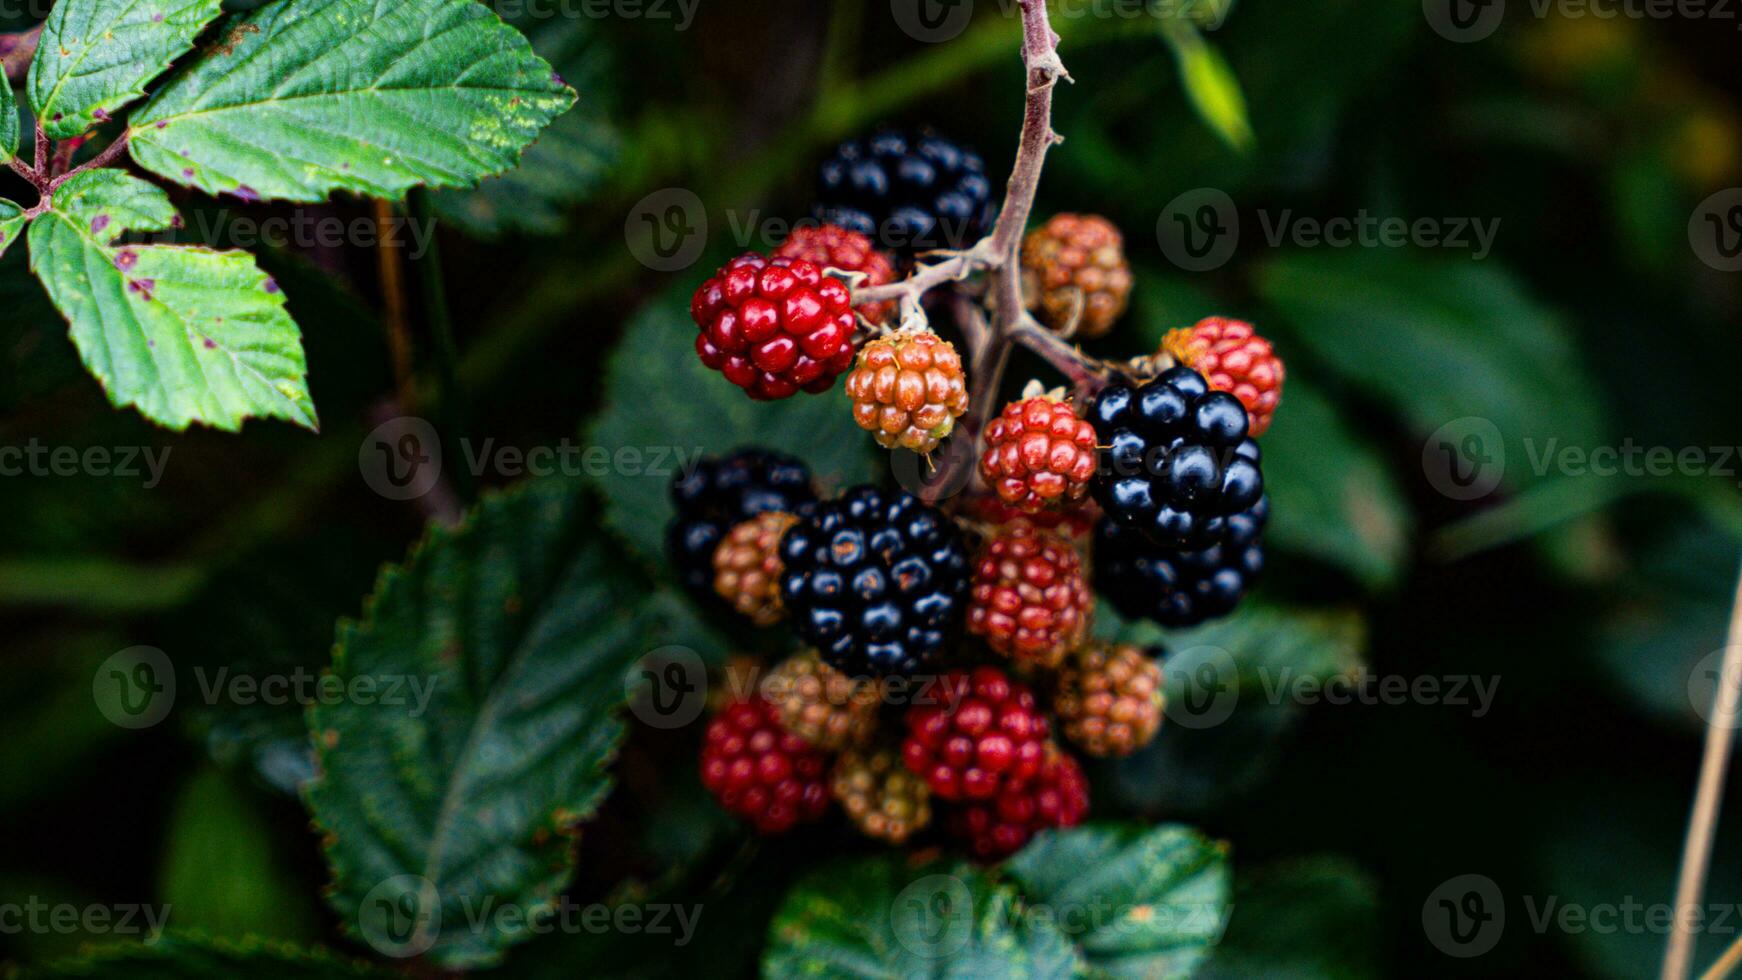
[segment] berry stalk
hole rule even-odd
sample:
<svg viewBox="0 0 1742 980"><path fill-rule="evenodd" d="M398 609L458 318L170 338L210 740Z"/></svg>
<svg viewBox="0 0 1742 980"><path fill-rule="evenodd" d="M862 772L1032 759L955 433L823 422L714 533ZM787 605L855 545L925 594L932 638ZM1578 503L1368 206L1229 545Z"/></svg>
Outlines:
<svg viewBox="0 0 1742 980"><path fill-rule="evenodd" d="M977 437L995 404L1011 348L1025 346L1067 376L1080 398L1092 395L1108 377L1111 368L1033 321L1023 303L1019 251L1032 211L1047 153L1061 138L1052 128L1052 96L1058 80L1071 78L1057 51L1059 37L1051 28L1045 0L1022 0L1023 53L1027 82L1024 120L1017 156L995 227L986 238L938 263L921 266L902 282L853 290L853 306L895 301L905 309L917 308L922 297L938 287L960 282L979 271L990 272L991 314L989 320L974 303L958 299L954 313L967 341L973 403L961 423L969 437ZM973 465L976 452L948 455L941 464L945 471L930 483L936 489L957 484L952 470Z"/></svg>

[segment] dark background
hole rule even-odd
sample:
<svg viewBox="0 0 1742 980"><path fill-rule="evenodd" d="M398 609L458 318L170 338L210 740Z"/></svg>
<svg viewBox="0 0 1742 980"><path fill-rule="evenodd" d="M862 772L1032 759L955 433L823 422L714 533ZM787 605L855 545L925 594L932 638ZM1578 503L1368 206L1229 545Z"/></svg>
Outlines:
<svg viewBox="0 0 1742 980"><path fill-rule="evenodd" d="M1224 972L1327 976L1511 975L1638 976L1655 972L1662 932L1533 929L1529 907L1669 902L1704 729L1688 682L1696 663L1721 647L1742 541L1737 459L1726 473L1625 477L1533 470L1542 445L1716 447L1742 445L1742 275L1709 266L1687 230L1703 200L1742 181L1737 18L1572 16L1514 0L1492 35L1466 44L1442 38L1417 2L1244 0L1198 24L1243 91L1251 137L1242 147L1195 110L1161 17L1056 14L1074 84L1058 89L1055 150L1036 212L1095 211L1121 224L1140 285L1132 311L1098 354L1150 352L1165 330L1214 312L1253 319L1289 362L1291 379L1265 453L1279 512L1263 602L1355 623L1366 668L1376 675L1500 678L1492 712L1444 704L1258 706L1218 730L1163 729L1165 747L1109 805L1188 821L1231 843L1240 889ZM364 435L384 416L425 408L450 428L524 447L571 441L605 404L603 370L627 319L649 299L693 287L718 256L775 242L733 239L732 215L804 216L813 165L835 140L881 123L932 124L983 151L1000 187L1015 148L1022 98L1014 8L984 2L962 36L935 46L907 36L883 1L702 2L693 27L645 15L522 20L583 97L572 133L546 137L548 184L488 199L439 194L440 267L457 332L461 399L439 403L427 298L411 292L412 384L395 381L375 251L357 247L263 249L304 330L321 435L256 421L241 435L163 432L105 403L15 250L0 262L0 444L170 448L165 481L39 476L0 478L0 874L0 901L172 903L174 925L336 944L354 952L318 896L327 874L294 787L305 764L296 712L186 709L142 733L114 727L92 705L92 672L115 651L146 643L189 665L323 665L337 618L356 615L381 563L399 560L431 514L373 493L356 462ZM636 815L696 808L686 737L640 734L621 766L641 766L586 840L581 893L605 893L618 872L659 863L634 841ZM1373 215L1500 222L1493 252L1477 261L1468 248L1270 246L1262 222ZM623 228L638 201L666 186L694 189L710 213L709 257L676 274L644 267ZM1457 960L1428 941L1422 907L1441 882L1470 872L1492 878L1506 901L1506 930L1491 953ZM1170 264L1154 231L1178 195L1216 187L1238 202L1242 243L1219 269L1192 273ZM1468 416L1492 420L1505 446L1505 480L1481 500L1451 500L1423 471L1430 433ZM1742 902L1737 818L1720 827L1709 904ZM0 934L0 958L35 962L111 936ZM780 845L797 866L840 842L821 833ZM753 953L763 927L747 897L736 945ZM683 399L654 369L642 379L645 399ZM366 217L369 203L342 199L308 214ZM1702 966L1737 937L1731 934L1701 937ZM217 205L177 190L187 212ZM713 969L745 968L712 948ZM748 895L779 889L752 873Z"/></svg>

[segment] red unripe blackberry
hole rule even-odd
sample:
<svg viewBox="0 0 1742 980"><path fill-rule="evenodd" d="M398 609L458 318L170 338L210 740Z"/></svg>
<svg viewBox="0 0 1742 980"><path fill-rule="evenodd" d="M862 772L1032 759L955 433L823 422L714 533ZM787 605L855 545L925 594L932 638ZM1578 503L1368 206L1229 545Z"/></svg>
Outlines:
<svg viewBox="0 0 1742 980"><path fill-rule="evenodd" d="M735 258L695 291L690 310L700 330L695 346L702 361L759 400L783 399L803 390L814 394L825 390L852 364L855 321L846 284L822 274L821 267L802 259L768 258L752 253Z"/></svg>
<svg viewBox="0 0 1742 980"><path fill-rule="evenodd" d="M951 343L926 330L905 330L865 343L845 386L853 405L854 419L860 427L873 433L878 444L888 449L900 447L922 454L931 453L953 430L956 419L968 409L966 378L960 358Z"/></svg>
<svg viewBox="0 0 1742 980"><path fill-rule="evenodd" d="M1157 659L1136 646L1096 644L1076 653L1057 674L1054 704L1064 736L1089 755L1102 758L1126 756L1152 741L1162 722L1164 702L1162 669Z"/></svg>
<svg viewBox="0 0 1742 980"><path fill-rule="evenodd" d="M1256 438L1268 430L1279 402L1285 378L1285 367L1268 340L1256 334L1251 324L1238 320L1214 317L1202 320L1192 327L1172 330L1164 337L1163 351L1202 375L1212 389L1232 393L1247 410L1249 417L1249 435Z"/></svg>
<svg viewBox="0 0 1742 980"><path fill-rule="evenodd" d="M993 799L960 806L951 811L948 828L977 859L988 861L1002 859L1017 851L1040 830L1076 826L1086 814L1089 806L1088 784L1079 764L1055 745L1049 744L1042 769L1034 779L1024 783L1004 785Z"/></svg>
<svg viewBox="0 0 1742 980"><path fill-rule="evenodd" d="M1062 510L1045 509L1034 513L1028 513L1004 502L994 495L981 494L969 497L958 512L966 519L995 529L1018 523L1058 533L1075 542L1086 543L1101 516L1098 506L1092 499L1086 499L1080 505Z"/></svg>
<svg viewBox="0 0 1742 980"><path fill-rule="evenodd" d="M943 800L992 799L1006 786L1031 780L1039 773L1050 728L1029 690L993 666L952 671L939 678L934 703L913 707L906 717L908 732L902 748L904 765L927 782L932 792Z"/></svg>
<svg viewBox="0 0 1742 980"><path fill-rule="evenodd" d="M1050 507L1071 507L1085 500L1096 468L1096 433L1091 422L1078 417L1069 402L1043 395L1012 402L987 426L980 474L1003 502L1031 513Z"/></svg>
<svg viewBox="0 0 1742 980"><path fill-rule="evenodd" d="M1043 321L1057 331L1068 327L1072 315L1081 309L1075 332L1089 339L1107 334L1126 309L1134 280L1123 251L1122 235L1109 220L1095 215L1058 214L1026 237L1020 254L1026 291L1030 293Z"/></svg>
<svg viewBox="0 0 1742 980"><path fill-rule="evenodd" d="M1051 668L1085 641L1093 606L1093 596L1086 579L1082 558L1065 538L1021 523L1004 528L984 546L977 562L971 588L968 627L970 632L982 636L994 651L1017 660Z"/></svg>
<svg viewBox="0 0 1742 980"><path fill-rule="evenodd" d="M826 811L829 799L826 777L827 759L821 751L780 727L774 706L760 696L731 703L709 722L701 757L701 780L727 811L751 821L762 834L779 834L799 823L817 819Z"/></svg>
<svg viewBox="0 0 1742 980"><path fill-rule="evenodd" d="M878 250L866 235L835 225L798 225L780 246L773 251L773 256L806 260L826 270L833 269L864 274L864 278L858 285L858 289L888 284L896 279L892 261L886 254ZM858 306L858 312L872 323L885 324L897 308L895 301Z"/></svg>

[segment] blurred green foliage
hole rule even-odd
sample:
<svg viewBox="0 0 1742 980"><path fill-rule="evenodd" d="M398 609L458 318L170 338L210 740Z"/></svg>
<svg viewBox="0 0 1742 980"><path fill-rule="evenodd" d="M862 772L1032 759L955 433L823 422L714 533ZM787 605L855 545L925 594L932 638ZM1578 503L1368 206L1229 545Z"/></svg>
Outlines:
<svg viewBox="0 0 1742 980"><path fill-rule="evenodd" d="M1742 118L1733 31L1716 21L1540 16L1518 4L1491 39L1456 45L1435 34L1416 3L1247 1L1193 23L1083 16L1057 22L1075 84L1062 88L1040 211L1096 211L1120 223L1141 283L1130 315L1093 352L1118 357L1152 350L1162 333L1213 312L1253 319L1289 362L1291 379L1264 451L1276 509L1269 574L1258 604L1203 637L1167 637L1314 674L1499 678L1499 699L1483 717L1447 704L1269 705L1254 697L1216 729L1168 728L1150 752L1094 774L1098 802L1153 819L1185 818L1234 849L1234 917L1206 973L1217 976L1641 975L1652 970L1663 935L1531 928L1524 902L1667 902L1701 736L1695 667L1720 646L1742 545L1736 471L1609 477L1532 465L1545 446L1736 446L1742 278L1707 266L1687 238L1691 215L1707 196L1742 182ZM241 437L164 433L105 405L16 252L0 261L0 446L144 446L171 452L162 484L95 476L5 476L0 491L13 518L0 531L0 605L7 617L0 705L0 902L172 903L172 921L207 935L165 940L193 975L324 975L335 963L233 946L250 934L363 954L318 894L329 874L296 792L313 771L297 706L208 706L186 693L167 723L138 733L109 724L89 696L96 666L120 648L150 643L172 654L182 692L197 691L196 667L260 673L324 667L338 618L356 616L381 564L402 559L430 514L372 492L358 468L358 446L384 416L463 400L469 436L505 444L727 448L754 439L805 452L836 486L878 472L879 460L823 399L754 407L694 363L684 328L684 296L715 258L773 242L735 239L750 214L793 219L808 212L809 170L831 141L881 122L937 124L1007 167L1022 107L1014 20L988 1L958 39L933 46L904 35L881 2L702 4L692 31L643 16L532 25L532 38L582 91L582 105L530 153L526 169L469 194L441 194L443 265L404 271L444 277L458 330L460 392L441 391L425 309L412 302L417 375L399 391L388 363L377 256L367 249L276 250L261 257L294 301L325 432L252 424ZM747 856L693 784L693 743L638 730L623 751L624 783L581 837L578 900L686 896L710 909L693 947L676 951L647 937L550 936L517 949L507 968L525 975L649 975L702 966L726 976L751 972L791 878L852 844L823 830ZM1262 225L1285 212L1302 219L1389 216L1498 222L1493 251L1270 245ZM1435 949L1422 928L1423 901L1442 881L1467 872L1493 877L1508 899L1508 929L1493 953L1464 962ZM1207 273L1172 267L1155 236L1169 201L1204 186L1229 193L1244 219L1234 258ZM1421 462L1430 433L1469 415L1493 421L1505 444L1505 480L1483 499L1459 502L1436 490ZM688 187L707 205L708 257L676 274L646 268L624 218L647 193ZM612 548L663 591L657 539L667 510L662 481L619 473L597 481ZM129 936L0 934L0 957L35 964L92 943L120 945L74 972L140 975ZM738 641L660 590L670 628L717 663ZM1711 902L1742 899L1734 817L1721 832ZM315 211L356 218L368 205L343 198ZM1698 962L1715 958L1728 937L1707 936ZM1011 388L1045 367L1019 358ZM183 211L230 206L181 194Z"/></svg>

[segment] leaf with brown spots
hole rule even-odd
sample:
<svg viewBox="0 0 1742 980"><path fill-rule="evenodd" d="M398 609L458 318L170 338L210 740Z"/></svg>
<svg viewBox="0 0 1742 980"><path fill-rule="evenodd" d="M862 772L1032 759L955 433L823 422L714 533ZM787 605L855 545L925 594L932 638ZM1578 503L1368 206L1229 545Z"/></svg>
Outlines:
<svg viewBox="0 0 1742 980"><path fill-rule="evenodd" d="M300 331L286 310L284 295L248 253L159 244L117 244L125 234L160 232L179 226L177 213L162 189L117 170L103 169L79 173L53 193L53 206L30 226L31 267L71 326L70 334L84 362L117 407L133 406L155 423L178 431L196 423L236 432L247 418L281 418L313 430L319 427L306 379L307 370Z"/></svg>

